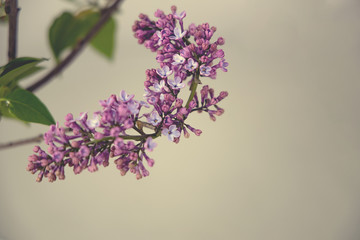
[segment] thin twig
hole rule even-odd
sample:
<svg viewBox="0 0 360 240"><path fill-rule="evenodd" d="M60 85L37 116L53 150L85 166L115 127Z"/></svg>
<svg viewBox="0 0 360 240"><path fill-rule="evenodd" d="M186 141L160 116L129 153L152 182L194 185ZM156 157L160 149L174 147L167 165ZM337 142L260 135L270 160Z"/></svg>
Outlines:
<svg viewBox="0 0 360 240"><path fill-rule="evenodd" d="M46 75L41 79L36 82L27 88L28 91L32 92L34 91L41 86L46 83L59 73L74 60L74 59L86 45L106 23L109 20L113 13L118 7L122 0L115 0L113 4L107 8L102 11L101 10L102 14L99 20L90 30L84 38L79 41L75 47L64 60L63 60Z"/></svg>
<svg viewBox="0 0 360 240"><path fill-rule="evenodd" d="M3 144L0 144L0 150L12 147L15 147L27 144L34 143L39 143L43 140L43 136L42 134L38 135L38 136L25 139L16 141Z"/></svg>
<svg viewBox="0 0 360 240"><path fill-rule="evenodd" d="M9 17L9 28L8 49L8 60L10 61L16 58L17 46L17 32L18 12L19 12L17 0L7 0L5 3L5 9L6 13Z"/></svg>
<svg viewBox="0 0 360 240"><path fill-rule="evenodd" d="M15 147L27 144L36 143L41 143L43 140L43 134L39 134L39 135L25 139L15 141L6 143L0 143L0 150L2 150L8 148ZM152 125L146 122L138 121L139 124L143 127L155 130L155 126ZM134 139L137 137L133 136L123 136L124 139ZM66 132L70 132L73 131L69 128L66 128L65 130ZM146 134L150 136L153 134Z"/></svg>

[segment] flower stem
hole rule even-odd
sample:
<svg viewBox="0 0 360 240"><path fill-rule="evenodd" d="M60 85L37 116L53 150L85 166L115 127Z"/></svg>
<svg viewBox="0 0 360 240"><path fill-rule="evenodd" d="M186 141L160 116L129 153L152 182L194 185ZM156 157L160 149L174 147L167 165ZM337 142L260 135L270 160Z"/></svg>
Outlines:
<svg viewBox="0 0 360 240"><path fill-rule="evenodd" d="M197 70L194 76L194 78L191 84L190 88L191 92L185 107L188 108L190 103L194 97L196 92L197 86L201 82L199 78L199 70Z"/></svg>

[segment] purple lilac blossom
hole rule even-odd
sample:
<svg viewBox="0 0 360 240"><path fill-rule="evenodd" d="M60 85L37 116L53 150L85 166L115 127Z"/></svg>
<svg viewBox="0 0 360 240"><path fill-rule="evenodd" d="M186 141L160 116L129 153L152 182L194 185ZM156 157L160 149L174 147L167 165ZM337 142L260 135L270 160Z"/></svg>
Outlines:
<svg viewBox="0 0 360 240"><path fill-rule="evenodd" d="M197 69L198 65L198 63L191 58L189 58L187 62L187 63L184 68L189 71L191 72Z"/></svg>
<svg viewBox="0 0 360 240"><path fill-rule="evenodd" d="M180 89L185 87L185 83L183 83L181 78L178 76L176 76L173 80L171 79L168 80L169 85L173 88L171 89Z"/></svg>
<svg viewBox="0 0 360 240"><path fill-rule="evenodd" d="M198 136L203 132L186 123L188 116L194 112L207 112L211 120L215 121L217 116L223 115L224 110L217 105L222 100L229 94L225 91L216 96L214 90L207 85L203 86L198 94L195 88L190 88L191 93L188 99L179 98L179 92L185 89L186 82L190 85L201 83L200 77L216 78L217 69L227 72L228 63L224 59L224 51L217 48L226 42L221 36L212 43L211 39L216 31L216 27L210 27L207 23L199 25L192 24L184 30L183 20L186 16L186 12L176 13L176 6L171 6L172 13L166 15L161 9L155 12L156 21L152 20L145 14L140 14L140 19L134 23L133 30L138 41L152 51L157 52L156 61L160 64L159 68L146 70L144 101L134 100L134 95L129 95L123 90L117 95L111 95L108 99L100 101L101 110L94 113L94 117L89 119L86 112L80 114L79 118L74 118L72 114L68 114L65 118L64 128L59 123L51 125L49 131L44 134L44 142L48 145L47 152L37 146L33 147L34 154L29 156L27 170L34 174L37 173L37 181L40 182L45 176L51 182L65 179L65 168L72 168L74 173L78 174L86 169L91 172L97 171L99 166L108 167L110 158L115 158L114 162L121 175L131 172L139 179L148 176L150 172L145 168L144 160L150 168L154 165L154 160L148 156L146 152L152 152L157 145L154 139L162 135L166 136L171 142L179 143L182 131L186 139L190 136L189 130ZM145 133L144 128L152 129L153 133ZM147 113L142 113L143 107L150 108Z"/></svg>
<svg viewBox="0 0 360 240"><path fill-rule="evenodd" d="M174 141L174 139L180 136L180 130L179 132L176 126L177 125L172 125L168 128L164 128L162 131L162 133L165 137L166 135L170 141Z"/></svg>

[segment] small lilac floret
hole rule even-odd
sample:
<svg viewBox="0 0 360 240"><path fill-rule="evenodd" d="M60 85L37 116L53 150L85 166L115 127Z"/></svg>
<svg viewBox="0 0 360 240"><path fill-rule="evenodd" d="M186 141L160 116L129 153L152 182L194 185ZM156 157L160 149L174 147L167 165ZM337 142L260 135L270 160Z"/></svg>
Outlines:
<svg viewBox="0 0 360 240"><path fill-rule="evenodd" d="M127 107L131 113L132 114L138 114L139 112L139 106L140 106L138 102L133 100L132 100L127 103Z"/></svg>
<svg viewBox="0 0 360 240"><path fill-rule="evenodd" d="M155 92L162 92L162 90L166 88L165 82L166 81L162 80L158 83L156 83L155 82L154 87Z"/></svg>
<svg viewBox="0 0 360 240"><path fill-rule="evenodd" d="M168 128L165 128L162 130L162 134L166 136L167 136L170 141L174 141L174 139L180 136L180 133L177 129L176 125L172 125Z"/></svg>
<svg viewBox="0 0 360 240"><path fill-rule="evenodd" d="M77 120L82 121L86 121L88 117L87 112L82 112Z"/></svg>
<svg viewBox="0 0 360 240"><path fill-rule="evenodd" d="M145 144L144 145L145 149L146 149L151 152L153 151L153 150L157 145L157 143L153 141L152 137L148 137L146 140Z"/></svg>
<svg viewBox="0 0 360 240"><path fill-rule="evenodd" d="M185 83L180 81L182 81L182 79L178 76L177 76L173 79L169 79L168 82L170 86L174 89L180 89L185 87Z"/></svg>
<svg viewBox="0 0 360 240"><path fill-rule="evenodd" d="M185 64L184 68L189 71L195 71L193 70L197 69L198 65L198 63L191 58L189 58L186 65Z"/></svg>
<svg viewBox="0 0 360 240"><path fill-rule="evenodd" d="M161 122L162 118L160 116L157 111L153 111L147 119L149 123L153 125L154 126L160 125L158 124Z"/></svg>
<svg viewBox="0 0 360 240"><path fill-rule="evenodd" d="M90 153L90 150L87 146L83 145L82 145L79 150L79 154L83 157L87 157Z"/></svg>
<svg viewBox="0 0 360 240"><path fill-rule="evenodd" d="M88 119L86 122L87 126L91 129L94 129L100 126L100 116L98 114L94 114L94 117L92 119Z"/></svg>
<svg viewBox="0 0 360 240"><path fill-rule="evenodd" d="M63 159L64 155L64 153L62 152L56 152L55 154L54 152L53 159L55 162L59 162Z"/></svg>
<svg viewBox="0 0 360 240"><path fill-rule="evenodd" d="M181 29L180 29L176 27L174 29L174 36L170 36L169 38L173 40L177 40L181 39L186 35L187 31L182 32Z"/></svg>
<svg viewBox="0 0 360 240"><path fill-rule="evenodd" d="M184 63L185 62L185 58L178 54L174 54L173 57L173 61L175 62L172 62L172 65L179 65Z"/></svg>
<svg viewBox="0 0 360 240"><path fill-rule="evenodd" d="M134 95L128 95L123 89L120 94L119 99L120 100L123 102L127 102L134 98Z"/></svg>
<svg viewBox="0 0 360 240"><path fill-rule="evenodd" d="M151 97L147 98L148 103L151 105L155 105L157 103L158 99L156 96L149 96Z"/></svg>
<svg viewBox="0 0 360 240"><path fill-rule="evenodd" d="M187 12L183 11L178 15L177 13L174 14L174 18L180 20L181 20L186 17L186 13Z"/></svg>
<svg viewBox="0 0 360 240"><path fill-rule="evenodd" d="M200 68L200 75L206 76L210 76L211 68L211 67L203 65L201 65Z"/></svg>
<svg viewBox="0 0 360 240"><path fill-rule="evenodd" d="M159 76L163 78L165 78L171 75L172 74L172 70L169 70L171 69L167 66L164 66L164 67L160 69L159 67L156 71Z"/></svg>
<svg viewBox="0 0 360 240"><path fill-rule="evenodd" d="M226 67L228 67L229 63L228 65L228 62L225 62L225 59L222 59L219 63L220 68L225 72L227 72L228 71Z"/></svg>

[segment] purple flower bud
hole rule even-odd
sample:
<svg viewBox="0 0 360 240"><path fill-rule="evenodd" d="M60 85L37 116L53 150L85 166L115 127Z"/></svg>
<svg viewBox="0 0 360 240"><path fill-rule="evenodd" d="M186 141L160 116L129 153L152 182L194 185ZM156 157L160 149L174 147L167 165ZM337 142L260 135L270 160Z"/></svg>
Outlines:
<svg viewBox="0 0 360 240"><path fill-rule="evenodd" d="M172 121L171 117L167 116L163 119L165 120L163 121L165 126L169 126L173 124L173 119Z"/></svg>
<svg viewBox="0 0 360 240"><path fill-rule="evenodd" d="M188 30L189 28L189 34L193 36L195 34L196 30L196 25L192 23L191 25L190 23Z"/></svg>
<svg viewBox="0 0 360 240"><path fill-rule="evenodd" d="M208 57L204 56L203 55L200 59L200 61L204 63L208 62Z"/></svg>
<svg viewBox="0 0 360 240"><path fill-rule="evenodd" d="M126 119L124 122L124 127L127 129L129 129L133 127L134 125L133 121L130 119Z"/></svg>
<svg viewBox="0 0 360 240"><path fill-rule="evenodd" d="M217 50L216 54L214 55L219 58L223 58L224 56L224 51L222 50Z"/></svg>
<svg viewBox="0 0 360 240"><path fill-rule="evenodd" d="M33 148L33 152L37 153L38 151L39 153L40 147L38 146L34 146Z"/></svg>
<svg viewBox="0 0 360 240"><path fill-rule="evenodd" d="M175 102L175 108L178 108L182 106L183 102L184 101L180 98L177 98Z"/></svg>
<svg viewBox="0 0 360 240"><path fill-rule="evenodd" d="M105 137L104 134L100 133L101 132L96 132L94 135L94 139L99 140Z"/></svg>
<svg viewBox="0 0 360 240"><path fill-rule="evenodd" d="M180 55L185 58L188 58L192 56L191 53L190 48L188 47L186 47L180 50Z"/></svg>
<svg viewBox="0 0 360 240"><path fill-rule="evenodd" d="M85 157L89 156L90 152L90 150L87 146L83 145L82 145L79 150L79 153L81 157Z"/></svg>
<svg viewBox="0 0 360 240"><path fill-rule="evenodd" d="M79 148L81 144L79 141L72 141L71 143L71 147L74 148Z"/></svg>
<svg viewBox="0 0 360 240"><path fill-rule="evenodd" d="M115 127L111 129L110 132L110 136L116 137L117 136L120 134L120 128L119 127Z"/></svg>
<svg viewBox="0 0 360 240"><path fill-rule="evenodd" d="M163 11L158 9L155 13L154 16L158 18L163 18L165 15Z"/></svg>
<svg viewBox="0 0 360 240"><path fill-rule="evenodd" d="M170 108L171 107L166 104L164 104L161 108L163 112L168 112Z"/></svg>
<svg viewBox="0 0 360 240"><path fill-rule="evenodd" d="M129 112L127 106L122 104L122 106L121 104L118 108L118 112L119 116L124 116L122 117L128 116Z"/></svg>
<svg viewBox="0 0 360 240"><path fill-rule="evenodd" d="M53 160L56 162L61 162L61 161L64 157L64 153L62 152L55 152L53 155Z"/></svg>
<svg viewBox="0 0 360 240"><path fill-rule="evenodd" d="M189 132L187 131L185 127L183 128L184 136L185 138L189 138L190 136Z"/></svg>
<svg viewBox="0 0 360 240"><path fill-rule="evenodd" d="M115 148L120 149L122 149L125 145L122 138L119 137L115 139L114 144Z"/></svg>
<svg viewBox="0 0 360 240"><path fill-rule="evenodd" d="M225 43L225 39L221 37L219 37L216 43L219 45L224 45Z"/></svg>
<svg viewBox="0 0 360 240"><path fill-rule="evenodd" d="M192 100L189 104L189 109L192 109L196 107L197 105L195 100Z"/></svg>

